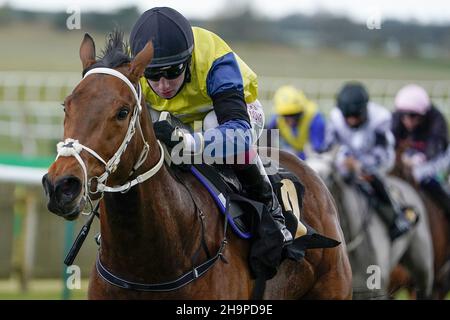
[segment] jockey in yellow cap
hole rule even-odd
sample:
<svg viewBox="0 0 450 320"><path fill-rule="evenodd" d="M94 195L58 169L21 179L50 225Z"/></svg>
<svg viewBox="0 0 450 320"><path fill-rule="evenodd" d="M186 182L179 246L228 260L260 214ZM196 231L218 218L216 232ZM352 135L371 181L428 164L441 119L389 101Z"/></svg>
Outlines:
<svg viewBox="0 0 450 320"><path fill-rule="evenodd" d="M294 153L304 161L306 157L305 152L305 146L309 144L313 151L320 151L323 146L325 135L325 120L323 115L319 112L315 103L307 99L303 92L291 86L282 86L276 92L274 96L275 114L268 125L268 129L280 129L280 148Z"/></svg>

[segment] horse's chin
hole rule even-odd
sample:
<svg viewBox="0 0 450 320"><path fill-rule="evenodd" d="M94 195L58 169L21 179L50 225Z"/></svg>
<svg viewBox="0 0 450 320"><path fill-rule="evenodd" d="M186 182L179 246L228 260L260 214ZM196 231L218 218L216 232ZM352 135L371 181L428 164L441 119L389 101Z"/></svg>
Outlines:
<svg viewBox="0 0 450 320"><path fill-rule="evenodd" d="M55 214L65 219L65 220L72 221L78 218L80 214L83 210L85 206L86 202L83 197L80 197L80 199L76 201L73 201L71 204L67 204L61 207L50 207L49 205L48 209Z"/></svg>

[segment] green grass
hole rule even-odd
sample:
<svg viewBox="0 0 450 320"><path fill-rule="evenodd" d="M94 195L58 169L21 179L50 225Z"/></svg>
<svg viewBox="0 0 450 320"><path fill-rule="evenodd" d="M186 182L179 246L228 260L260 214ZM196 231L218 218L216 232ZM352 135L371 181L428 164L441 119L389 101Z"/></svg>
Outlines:
<svg viewBox="0 0 450 320"><path fill-rule="evenodd" d="M56 279L32 280L29 285L29 290L22 292L19 287L17 281L11 280L0 280L0 300L62 300L62 280ZM88 280L82 280L81 285L81 289L75 289L70 291L70 300L80 300L87 299Z"/></svg>
<svg viewBox="0 0 450 320"><path fill-rule="evenodd" d="M4 71L11 70L44 71L81 71L81 63L79 57L79 47L84 34L88 30L75 30L57 31L46 25L24 24L16 24L9 26L0 28L0 43L7 44L7 50L3 48L0 54L0 70ZM97 42L97 48L102 48L105 42L105 35L92 33L91 34Z"/></svg>
<svg viewBox="0 0 450 320"><path fill-rule="evenodd" d="M272 76L284 76L304 78L346 78L350 79L367 78L394 79L410 79L431 80L450 79L448 71L450 67L450 59L419 59L389 58L373 52L365 56L354 56L332 50L308 51L296 48L261 45L235 44L234 49L259 75Z"/></svg>
<svg viewBox="0 0 450 320"><path fill-rule="evenodd" d="M393 58L386 57L376 52L371 52L365 56L356 56L332 50L326 50L312 51L299 48L266 44L230 43L235 52L253 69L261 76L284 76L304 78L371 78L394 79L450 79L449 71L450 59L415 59ZM104 46L106 34L99 34L86 29L57 31L49 26L32 24L16 24L0 28L0 42L8 45L6 50L0 50L0 70L81 71L81 65L78 54L81 41L85 32L89 32L94 37L98 55Z"/></svg>
<svg viewBox="0 0 450 320"><path fill-rule="evenodd" d="M62 280L56 279L48 279L44 280L35 280L31 281L29 290L24 293L20 291L16 282L12 280L0 280L0 300L58 300L62 299ZM70 293L70 300L82 300L87 299L87 293L88 281L83 279L80 290L72 290ZM396 300L410 300L406 290L400 290L395 297ZM446 299L450 300L450 293Z"/></svg>

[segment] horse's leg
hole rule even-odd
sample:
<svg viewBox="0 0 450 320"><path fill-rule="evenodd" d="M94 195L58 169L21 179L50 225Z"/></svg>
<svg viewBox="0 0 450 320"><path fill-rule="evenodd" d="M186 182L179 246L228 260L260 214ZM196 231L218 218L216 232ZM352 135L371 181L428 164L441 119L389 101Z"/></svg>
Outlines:
<svg viewBox="0 0 450 320"><path fill-rule="evenodd" d="M450 230L449 225L442 209L425 194L421 193L422 198L426 207L426 212L428 213L429 227L430 228L433 245L434 259L434 270L435 274L434 278L433 297L435 299L444 299L449 290L450 278L450 269L448 266L448 262L450 249L449 234Z"/></svg>
<svg viewBox="0 0 450 320"><path fill-rule="evenodd" d="M351 278L352 278L351 271L348 264L348 260L342 258L337 250L333 249L324 249L324 260L322 263L326 268L327 272L321 275L312 288L302 299L314 299L339 300L352 299L352 295Z"/></svg>
<svg viewBox="0 0 450 320"><path fill-rule="evenodd" d="M417 298L430 298L432 292L434 277L434 267L433 263L434 259L433 245L428 222L424 205L416 191L408 184L404 181L396 177L390 177L389 180L398 190L401 195L398 201L403 205L410 205L415 208L419 217L419 221L415 228L405 237L396 241L393 246L393 256L402 260L405 267L409 270L417 291ZM402 242L405 246L404 250L399 248L403 246ZM394 252L397 247L397 253Z"/></svg>
<svg viewBox="0 0 450 320"><path fill-rule="evenodd" d="M412 241L402 260L403 264L408 268L414 281L417 292L417 298L422 299L431 297L434 277L433 254L429 232L426 224L422 222L423 223L419 223L411 240ZM423 215L422 218L426 218Z"/></svg>

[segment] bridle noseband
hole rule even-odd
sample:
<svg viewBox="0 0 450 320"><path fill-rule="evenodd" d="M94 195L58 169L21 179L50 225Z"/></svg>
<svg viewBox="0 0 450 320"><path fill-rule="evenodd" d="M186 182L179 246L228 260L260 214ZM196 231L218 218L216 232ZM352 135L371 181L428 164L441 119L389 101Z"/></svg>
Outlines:
<svg viewBox="0 0 450 320"><path fill-rule="evenodd" d="M82 169L84 176L84 200L90 204L92 210L101 198L104 192L120 192L124 193L134 186L145 181L157 173L164 163L164 151L161 143L157 140L160 150L160 158L157 164L149 170L124 184L123 185L111 187L106 185L108 177L117 170L119 164L122 156L136 131L137 126L144 144L142 151L129 176L132 176L135 171L144 163L147 158L150 148L144 137L139 117L142 111L141 99L142 97L142 92L140 84L137 85L138 91L133 85L128 78L118 71L110 68L99 67L89 70L84 76L82 80L92 74L105 74L113 76L122 80L131 90L136 101L130 121L127 132L121 144L116 152L107 162L92 149L80 143L79 141L72 138L68 138L63 142L57 143L57 155L56 160L60 157L67 157L71 156L75 157ZM105 165L105 170L103 174L88 179L87 168L80 154L83 149ZM100 193L100 198L95 200L91 199L90 194L96 194ZM92 181L96 181L96 189L91 191Z"/></svg>

